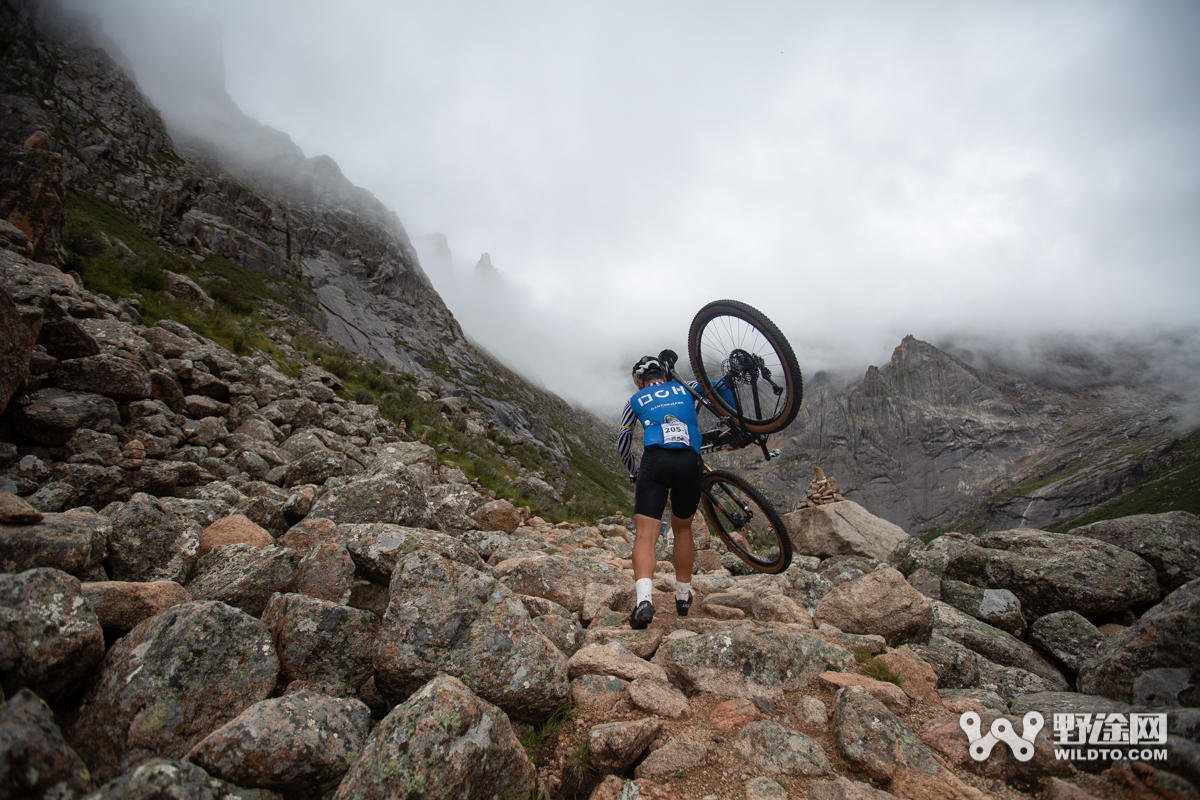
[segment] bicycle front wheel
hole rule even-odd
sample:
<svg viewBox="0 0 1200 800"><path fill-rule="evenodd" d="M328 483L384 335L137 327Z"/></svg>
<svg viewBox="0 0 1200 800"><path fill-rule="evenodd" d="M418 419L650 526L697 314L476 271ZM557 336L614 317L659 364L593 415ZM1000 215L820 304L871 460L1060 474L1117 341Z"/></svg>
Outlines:
<svg viewBox="0 0 1200 800"><path fill-rule="evenodd" d="M798 413L802 397L802 377L794 352L778 328L763 314L749 305L734 300L718 300L704 306L693 319L689 333L688 346L693 371L704 392L726 413L740 420L740 426L752 433L766 434L780 430L792 422Z"/></svg>
<svg viewBox="0 0 1200 800"><path fill-rule="evenodd" d="M722 471L711 471L704 475L702 483L702 508L709 523L729 549L756 571L772 574L783 572L790 566L793 554L792 545L784 524L775 510L758 491L734 474Z"/></svg>

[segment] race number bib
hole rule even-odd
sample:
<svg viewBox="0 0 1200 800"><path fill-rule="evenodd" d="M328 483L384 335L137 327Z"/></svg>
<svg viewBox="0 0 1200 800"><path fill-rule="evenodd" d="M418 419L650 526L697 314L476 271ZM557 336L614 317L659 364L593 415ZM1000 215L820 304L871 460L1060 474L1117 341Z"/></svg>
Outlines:
<svg viewBox="0 0 1200 800"><path fill-rule="evenodd" d="M682 444L690 447L690 435L686 423L673 422L675 423L663 423L661 426L664 444Z"/></svg>

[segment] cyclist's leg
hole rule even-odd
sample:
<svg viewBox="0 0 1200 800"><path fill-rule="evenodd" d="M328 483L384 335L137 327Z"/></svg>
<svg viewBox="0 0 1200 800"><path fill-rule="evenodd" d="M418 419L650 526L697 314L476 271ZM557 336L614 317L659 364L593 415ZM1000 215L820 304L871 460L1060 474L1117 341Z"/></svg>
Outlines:
<svg viewBox="0 0 1200 800"><path fill-rule="evenodd" d="M667 502L669 487L661 481L660 470L661 454L668 452L660 448L650 448L645 451L639 468L635 496L635 539L632 556L635 580L652 579L656 562L655 548L661 526L660 521Z"/></svg>
<svg viewBox="0 0 1200 800"><path fill-rule="evenodd" d="M702 472L700 458L690 451L674 451L678 454L672 476L671 502L672 510L671 522L674 538L674 560L676 581L690 585L695 550L692 529L692 520L697 509L701 494L701 478Z"/></svg>

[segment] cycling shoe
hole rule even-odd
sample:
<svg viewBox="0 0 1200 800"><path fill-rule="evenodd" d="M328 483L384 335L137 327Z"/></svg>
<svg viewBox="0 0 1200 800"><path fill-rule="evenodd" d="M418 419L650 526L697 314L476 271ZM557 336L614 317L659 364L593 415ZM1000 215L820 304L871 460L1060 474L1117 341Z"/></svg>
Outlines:
<svg viewBox="0 0 1200 800"><path fill-rule="evenodd" d="M680 600L676 598L675 602L678 616L683 617L687 617L693 600L693 594L689 591L688 596L686 600Z"/></svg>
<svg viewBox="0 0 1200 800"><path fill-rule="evenodd" d="M645 629L653 620L654 612L654 608L651 602L647 601L642 601L635 609L630 616L630 627L635 630Z"/></svg>

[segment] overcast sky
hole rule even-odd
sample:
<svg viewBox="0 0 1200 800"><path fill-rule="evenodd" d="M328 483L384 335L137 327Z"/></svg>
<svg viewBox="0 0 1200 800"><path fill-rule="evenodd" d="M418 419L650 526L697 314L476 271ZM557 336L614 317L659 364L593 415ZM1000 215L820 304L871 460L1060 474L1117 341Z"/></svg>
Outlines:
<svg viewBox="0 0 1200 800"><path fill-rule="evenodd" d="M730 296L761 308L790 336L805 371L883 364L905 333L936 342L945 337L1056 334L1140 336L1156 328L1195 327L1200 297L1200 4L1192 0L932 3L480 2L407 3L382 0L179 0L221 24L228 91L246 113L288 134L309 155L330 154L346 174L397 212L412 237L444 233L463 281L485 251L516 297L486 319L456 308L466 328L502 354L518 346L551 389L602 411L629 394L628 361L668 345L682 351L690 317L706 301ZM111 29L144 0L94 0Z"/></svg>

